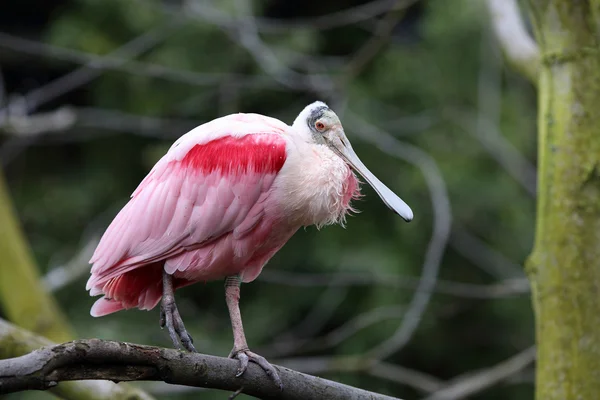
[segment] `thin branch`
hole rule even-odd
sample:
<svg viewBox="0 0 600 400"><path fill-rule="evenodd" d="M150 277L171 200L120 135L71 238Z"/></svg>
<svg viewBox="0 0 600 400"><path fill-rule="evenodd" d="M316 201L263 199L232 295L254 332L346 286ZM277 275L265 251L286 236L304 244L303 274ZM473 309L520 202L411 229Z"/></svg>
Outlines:
<svg viewBox="0 0 600 400"><path fill-rule="evenodd" d="M459 400L473 395L501 382L522 371L535 361L536 355L536 351L535 346L533 346L492 367L481 370L477 372L471 372L453 379L448 386L434 393L422 400Z"/></svg>
<svg viewBox="0 0 600 400"><path fill-rule="evenodd" d="M445 183L437 165L431 157L420 149L406 143L401 143L388 133L381 130L351 113L347 113L346 116L350 122L350 126L356 127L355 133L361 133L362 138L373 143L381 150L386 153L407 161L414 165L418 166L424 175L430 193L434 214L432 236L428 246L418 287L408 307L402 322L394 334L369 352L369 356L382 359L398 351L410 341L420 322L431 297L432 290L436 283L440 266L450 235L452 217L450 203Z"/></svg>
<svg viewBox="0 0 600 400"><path fill-rule="evenodd" d="M93 137L106 134L98 130L121 132L160 139L174 139L206 121L181 118L165 118L137 115L117 110L106 109L95 107L62 107L56 110L24 116L10 116L0 128L3 132L18 138L25 138L36 135L46 135L38 140L44 142L69 142L87 140ZM72 135L65 132L77 128L94 128L91 133L79 131Z"/></svg>
<svg viewBox="0 0 600 400"><path fill-rule="evenodd" d="M499 126L501 117L502 101L503 96L502 77L502 72L503 60L499 51L499 46L492 37L494 33L484 30L479 46L479 70L477 82L477 101L478 131L482 132L484 127L479 119L485 118L495 125Z"/></svg>
<svg viewBox="0 0 600 400"><path fill-rule="evenodd" d="M281 19L262 17L250 17L257 26L257 30L263 33L273 33L277 34L288 33L293 29L302 30L321 31L328 30L350 25L364 23L372 19L389 11L399 0L376 0L371 2L358 5L352 8L338 11L328 14L313 17L286 19ZM212 14L215 23L226 29L235 29L240 20L218 9L213 9ZM186 13L187 9L182 12L181 7L162 3L160 6L164 13L170 15L181 15L197 19L204 19L204 16ZM191 5L192 9L203 1L187 0L188 8L191 3L196 3ZM415 0L405 0L406 7L412 5ZM149 6L154 4L138 0L138 3L143 3L144 6ZM245 17L241 17L243 23ZM376 30L373 26L371 31ZM200 8L204 5L200 4Z"/></svg>
<svg viewBox="0 0 600 400"><path fill-rule="evenodd" d="M440 389L444 385L443 381L424 373L406 368L396 365L384 362L379 362L372 366L368 373L371 376L412 387L424 393L430 393Z"/></svg>
<svg viewBox="0 0 600 400"><path fill-rule="evenodd" d="M292 331L307 339L316 334L323 328L346 298L349 290L345 287L339 286L332 281L318 299L314 301L315 305L305 317L304 319L292 328Z"/></svg>
<svg viewBox="0 0 600 400"><path fill-rule="evenodd" d="M476 126L476 135L482 144L499 163L534 197L536 196L536 168L520 153L518 149L505 139L500 130L500 118L502 102L502 59L498 54L498 46L490 39L491 33L485 31L480 46L480 68L478 80L478 110ZM512 172L512 165L521 170L522 180ZM504 6L509 5L511 1L503 1Z"/></svg>
<svg viewBox="0 0 600 400"><path fill-rule="evenodd" d="M0 127L7 133L15 136L26 137L34 136L45 133L62 132L72 127L76 121L76 116L72 109L68 107L62 107L56 110L48 112L42 112L31 115L12 115L9 113L8 118L4 118L4 123Z"/></svg>
<svg viewBox="0 0 600 400"><path fill-rule="evenodd" d="M39 88L33 90L25 95L25 101L27 112L30 112L42 105L79 87L88 83L103 73L102 67L98 65L97 61L91 61L86 65L59 78ZM154 47L169 35L174 33L176 29L180 27L182 23L181 19L176 19L144 33L109 53L106 57L118 59L117 64L124 64L129 59L134 58ZM3 34L2 40L7 40L6 34Z"/></svg>
<svg viewBox="0 0 600 400"><path fill-rule="evenodd" d="M296 18L288 20L268 18L255 18L255 23L259 31L266 33L287 33L292 29L327 30L354 24L371 19L388 11L399 0L376 0L371 2L359 5L355 7L319 16L307 18ZM226 14L217 10L214 15L218 23L231 28L237 24L237 19L233 18ZM177 12L181 12L177 9L165 6L164 10L170 13Z"/></svg>
<svg viewBox="0 0 600 400"><path fill-rule="evenodd" d="M84 65L93 65L95 70L106 70L119 71L138 76L143 76L198 86L216 85L226 79L229 84L241 87L281 87L268 77L228 73L204 73L169 67L153 63L133 60L111 53L107 55L99 55L78 50L61 47L23 38L0 32L0 47L25 54L48 57L58 60Z"/></svg>
<svg viewBox="0 0 600 400"><path fill-rule="evenodd" d="M328 399L374 399L389 400L394 398L341 384L281 367L276 367L284 384L284 391L280 390L258 366L252 363L241 377L235 377L239 362L232 359L217 357L195 353L186 353L176 350L119 342L91 339L75 341L43 348L23 356L0 361L0 395L25 390L44 390L56 386L58 382L75 380L106 379L116 381L129 381L150 380L190 386L220 389L234 392L242 388L243 393L265 399L299 399L322 398L325 392Z"/></svg>
<svg viewBox="0 0 600 400"><path fill-rule="evenodd" d="M80 68L52 81L44 86L35 89L24 95L19 103L23 105L22 115L27 115L38 107L88 83L102 74L103 70L97 67L97 63L93 61ZM126 43L107 55L109 57L119 57L121 65L125 63L127 59L136 57L144 53L159 43L181 25L181 19L177 18L152 30L148 31ZM5 143L0 150L0 158L5 166L26 148L35 141L36 136L31 136L25 140L12 138ZM11 101L8 106L0 110L0 126L5 125L5 120L11 117L8 112L15 106Z"/></svg>
<svg viewBox="0 0 600 400"><path fill-rule="evenodd" d="M46 289L50 292L54 292L66 286L77 279L85 275L90 269L88 262L99 242L99 237L93 237L85 244L73 258L63 265L51 269L43 278L43 282Z"/></svg>
<svg viewBox="0 0 600 400"><path fill-rule="evenodd" d="M407 8L419 0L404 1L398 0L383 18L376 25L373 35L366 43L364 43L352 58L347 65L340 81L340 85L343 86L357 76L365 67L377 54L385 44L392 34L395 27Z"/></svg>
<svg viewBox="0 0 600 400"><path fill-rule="evenodd" d="M358 315L341 326L323 336L310 339L305 339L303 335L297 335L287 338L282 338L268 346L263 350L259 350L259 354L267 355L272 354L280 357L300 352L305 353L324 350L335 347L361 330L380 322L392 319L401 319L404 311L405 307L395 306L381 306Z"/></svg>
<svg viewBox="0 0 600 400"><path fill-rule="evenodd" d="M235 19L236 24L219 24L219 11L204 2L196 2L188 3L189 12L194 13L204 21L218 27L240 46L246 50L264 72L277 82L291 89L300 90L312 89L317 87L327 91L331 89L330 79L324 75L313 74L309 75L300 73L290 68L279 60L276 54L260 38L252 11L251 0L241 0L237 2L238 8L243 14Z"/></svg>
<svg viewBox="0 0 600 400"><path fill-rule="evenodd" d="M297 357L279 360L280 363L288 367L303 371L307 373L316 374L323 374L341 372L346 372L361 373L377 377L392 382L408 386L425 393L430 393L444 386L444 382L425 373L384 362L358 356L344 356L324 357L317 356L313 357Z"/></svg>
<svg viewBox="0 0 600 400"><path fill-rule="evenodd" d="M3 75L2 70L0 67L0 110L3 106L4 108L4 103L6 99L7 95L4 77L4 73Z"/></svg>
<svg viewBox="0 0 600 400"><path fill-rule="evenodd" d="M524 23L516 0L487 0L486 2L490 15L493 28L507 60L513 67L527 78L535 85L538 80L540 64L540 56L538 46L527 30Z"/></svg>
<svg viewBox="0 0 600 400"><path fill-rule="evenodd" d="M483 147L507 172L510 176L522 186L532 198L536 196L536 181L537 171L535 166L510 142L503 136L498 126L483 116L478 117L454 108L444 114L448 120L456 124L479 141Z"/></svg>
<svg viewBox="0 0 600 400"><path fill-rule="evenodd" d="M482 239L474 235L464 228L457 224L454 224L451 235L450 242L454 250L455 250L465 258L475 265L495 278L503 280L519 280L523 282L525 286L528 286L528 281L524 276L523 266L510 260L504 255L497 250L493 248Z"/></svg>
<svg viewBox="0 0 600 400"><path fill-rule="evenodd" d="M375 285L384 287L408 289L418 291L422 277L404 276L393 274L351 272L345 273L311 273L280 270L264 270L261 275L259 282L298 287L312 287L328 285L345 286L368 286ZM518 296L529 293L529 281L525 278L504 279L494 284L477 284L437 279L430 288L430 292L474 299L494 299Z"/></svg>

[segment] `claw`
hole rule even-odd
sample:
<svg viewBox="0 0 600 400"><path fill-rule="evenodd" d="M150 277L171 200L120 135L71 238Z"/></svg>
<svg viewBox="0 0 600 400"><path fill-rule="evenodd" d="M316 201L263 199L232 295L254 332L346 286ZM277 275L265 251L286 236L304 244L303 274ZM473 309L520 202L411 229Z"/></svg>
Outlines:
<svg viewBox="0 0 600 400"><path fill-rule="evenodd" d="M238 369L236 373L236 377L240 377L246 370L249 362L249 358L245 353L241 352L234 357L239 360L239 365Z"/></svg>
<svg viewBox="0 0 600 400"><path fill-rule="evenodd" d="M163 270L163 294L161 304L160 316L159 321L161 328L167 327L171 339L175 347L181 350L180 342L184 348L190 352L197 352L193 344L193 340L187 331L179 313L175 300L173 289L172 278L173 277Z"/></svg>
<svg viewBox="0 0 600 400"><path fill-rule="evenodd" d="M188 352L197 352L193 344L193 339L189 333L188 333L182 320L173 298L172 300L168 297L163 297L163 301L161 304L161 310L159 323L163 328L166 326L172 341L176 348L181 349L181 344Z"/></svg>
<svg viewBox="0 0 600 400"><path fill-rule="evenodd" d="M246 349L238 351L232 350L229 357L239 360L239 365L238 369L236 373L236 377L240 377L246 370L248 365L248 362L251 361L259 365L271 380L283 391L283 384L275 367L271 364L263 357Z"/></svg>
<svg viewBox="0 0 600 400"><path fill-rule="evenodd" d="M165 327L166 323L166 318L164 310L162 304L161 304L159 322L159 326L160 324L161 329Z"/></svg>

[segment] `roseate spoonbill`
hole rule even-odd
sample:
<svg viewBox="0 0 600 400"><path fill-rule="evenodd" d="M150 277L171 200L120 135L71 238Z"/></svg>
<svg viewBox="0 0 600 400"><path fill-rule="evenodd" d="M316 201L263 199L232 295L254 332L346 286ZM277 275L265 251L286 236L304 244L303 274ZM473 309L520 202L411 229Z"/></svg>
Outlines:
<svg viewBox="0 0 600 400"><path fill-rule="evenodd" d="M234 346L229 356L239 361L238 377L244 372L249 361L256 362L281 386L277 372L265 359L249 350L243 329L239 307L240 283L254 280L267 262L301 226L339 224L351 209L350 201L359 195L358 182L352 169L362 176L375 190L387 206L409 222L414 217L411 209L372 174L353 151L337 115L322 102L316 102L303 109L291 127L276 119L256 114L234 114L205 123L179 138L145 178L106 230L91 260L91 275L86 288L92 296L104 294L92 307L91 315L96 317L131 308L151 310L161 301L160 326L166 326L175 346L195 351L191 338L185 328L175 302L174 290L201 281L225 278L225 295L233 330Z"/></svg>

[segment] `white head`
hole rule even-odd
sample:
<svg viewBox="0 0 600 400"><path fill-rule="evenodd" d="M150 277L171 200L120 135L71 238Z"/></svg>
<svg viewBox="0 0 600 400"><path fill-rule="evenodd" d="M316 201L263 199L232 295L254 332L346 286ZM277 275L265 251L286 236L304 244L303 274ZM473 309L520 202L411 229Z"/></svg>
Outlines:
<svg viewBox="0 0 600 400"><path fill-rule="evenodd" d="M299 133L303 135L306 139L316 143L326 145L337 155L341 158L352 168L364 178L375 190L386 205L408 222L412 220L413 213L409 206L388 188L368 170L355 153L345 134L344 130L338 117L325 103L318 101L307 106L298 116L293 124L293 128Z"/></svg>

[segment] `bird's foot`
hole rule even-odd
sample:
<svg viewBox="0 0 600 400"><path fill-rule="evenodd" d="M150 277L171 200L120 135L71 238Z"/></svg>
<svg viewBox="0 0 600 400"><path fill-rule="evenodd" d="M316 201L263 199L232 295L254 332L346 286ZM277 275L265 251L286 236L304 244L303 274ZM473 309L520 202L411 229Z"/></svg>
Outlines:
<svg viewBox="0 0 600 400"><path fill-rule="evenodd" d="M162 298L160 313L160 321L159 321L161 328L167 327L171 339L175 347L181 349L180 344L189 352L197 352L193 344L193 340L187 331L179 313L174 297L167 295Z"/></svg>
<svg viewBox="0 0 600 400"><path fill-rule="evenodd" d="M278 386L283 391L283 384L276 369L263 357L257 354L252 352L248 349L236 350L235 348L230 352L229 358L237 359L239 361L239 365L238 369L236 373L236 377L239 377L246 371L249 361L251 361L257 364L264 370L268 377L272 379Z"/></svg>

